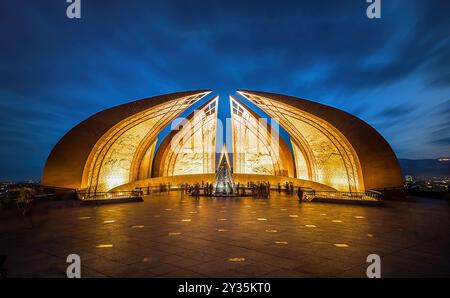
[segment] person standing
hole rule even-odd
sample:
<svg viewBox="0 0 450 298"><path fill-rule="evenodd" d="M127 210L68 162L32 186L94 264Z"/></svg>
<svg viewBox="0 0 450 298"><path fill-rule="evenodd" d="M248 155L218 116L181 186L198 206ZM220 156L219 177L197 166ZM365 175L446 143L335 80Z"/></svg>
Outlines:
<svg viewBox="0 0 450 298"><path fill-rule="evenodd" d="M213 183L209 184L209 196L212 196L213 194L213 184L211 184Z"/></svg>
<svg viewBox="0 0 450 298"><path fill-rule="evenodd" d="M298 188L297 194L299 202L300 203L302 203L303 199L303 192L300 186Z"/></svg>
<svg viewBox="0 0 450 298"><path fill-rule="evenodd" d="M199 195L200 189L199 183L196 183L194 190L195 195L195 199L199 199Z"/></svg>

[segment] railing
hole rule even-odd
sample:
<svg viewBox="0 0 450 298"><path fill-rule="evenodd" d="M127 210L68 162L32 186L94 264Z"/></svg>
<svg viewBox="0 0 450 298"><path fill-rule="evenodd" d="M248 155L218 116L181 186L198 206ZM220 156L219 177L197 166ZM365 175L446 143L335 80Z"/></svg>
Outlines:
<svg viewBox="0 0 450 298"><path fill-rule="evenodd" d="M306 191L303 195L303 201L311 201L317 198L320 199L341 200L352 201L360 201L381 202L382 200L382 194L376 191L356 192L350 192L328 191Z"/></svg>
<svg viewBox="0 0 450 298"><path fill-rule="evenodd" d="M142 192L140 191L123 191L101 192L87 192L79 191L78 193L77 191L78 197L79 199L83 201L107 200L121 199L134 198L138 198L142 196Z"/></svg>

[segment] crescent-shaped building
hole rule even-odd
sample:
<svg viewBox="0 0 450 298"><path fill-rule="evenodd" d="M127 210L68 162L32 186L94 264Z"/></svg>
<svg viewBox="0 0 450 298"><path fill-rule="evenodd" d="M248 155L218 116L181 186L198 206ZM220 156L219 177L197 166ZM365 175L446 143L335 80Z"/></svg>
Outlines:
<svg viewBox="0 0 450 298"><path fill-rule="evenodd" d="M222 133L222 124L218 122L219 96L208 99L211 90L198 90L163 95L131 102L102 111L86 119L71 130L59 141L50 154L44 168L41 184L49 187L68 188L91 193L100 193L154 186L164 183L179 185L184 183L213 182L217 165L217 150ZM284 95L262 92L239 90L238 94L244 99L229 96L231 136L231 158L233 181L237 183L247 183L251 181L266 181L272 184L291 182L296 185L320 191L331 191L351 193L362 193L370 190L382 192L387 198L402 191L403 181L399 163L390 145L375 129L357 117L338 109L307 100ZM269 116L270 121L261 117L250 105L255 106ZM159 140L163 130L172 123L172 129L168 135ZM278 125L290 136L284 139L278 133ZM177 118L184 112L196 108L193 112L181 120Z"/></svg>

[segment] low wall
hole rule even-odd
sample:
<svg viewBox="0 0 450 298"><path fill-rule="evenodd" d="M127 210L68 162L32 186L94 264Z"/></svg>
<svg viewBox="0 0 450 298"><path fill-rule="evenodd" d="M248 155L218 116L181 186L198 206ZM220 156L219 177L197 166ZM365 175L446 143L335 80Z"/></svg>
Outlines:
<svg viewBox="0 0 450 298"><path fill-rule="evenodd" d="M172 187L179 187L185 183L192 184L205 182L212 183L214 180L215 174L196 174L194 175L185 175L165 177L150 178L136 181L116 187L111 191L129 191L138 188L156 187L162 184L166 185L170 183ZM285 182L292 182L296 187L299 186L306 188L311 188L318 191L335 191L335 189L326 185L306 180L287 177L263 175L251 174L233 174L233 179L235 183L239 183L246 186L248 182L269 182L274 188L279 182L283 188Z"/></svg>
<svg viewBox="0 0 450 298"><path fill-rule="evenodd" d="M157 187L161 184L167 185L169 182L171 185L171 187L180 187L181 185L186 183L191 184L206 182L212 183L214 180L215 174L197 174L193 175L183 175L167 177L162 177L150 178L136 181L116 187L110 191L128 191L132 190L136 188Z"/></svg>

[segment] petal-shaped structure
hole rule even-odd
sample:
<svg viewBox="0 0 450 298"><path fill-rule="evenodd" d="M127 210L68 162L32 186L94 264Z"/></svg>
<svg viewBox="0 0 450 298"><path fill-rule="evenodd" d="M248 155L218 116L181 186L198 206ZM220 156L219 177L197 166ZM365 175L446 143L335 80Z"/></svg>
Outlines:
<svg viewBox="0 0 450 298"><path fill-rule="evenodd" d="M289 133L294 151L297 178L309 180L330 186L341 191L349 191L380 190L403 187L403 180L399 164L394 152L384 138L372 127L360 119L343 111L334 108L310 101L289 96L263 92L241 90L237 92L249 100L278 122Z"/></svg>
<svg viewBox="0 0 450 298"><path fill-rule="evenodd" d="M231 180L242 185L255 181L264 181L274 185L290 182L296 185L321 190L351 193L378 190L387 194L403 189L402 174L395 154L384 138L372 127L360 119L343 111L311 101L284 95L262 92L240 90L239 94L257 106L271 118L271 125L261 120L257 113L236 98L230 98L233 151L228 165L233 165ZM216 147L218 96L204 104L184 120L158 145L157 135L184 111L208 94L210 90L200 90L163 95L131 102L99 112L82 122L67 133L53 149L45 165L41 183L47 186L85 190L89 193L99 193L115 190L131 190L137 187L147 187L162 184L180 185L214 181L216 169ZM289 135L289 140L283 140L272 127L279 124Z"/></svg>
<svg viewBox="0 0 450 298"><path fill-rule="evenodd" d="M164 140L159 147L155 159L153 167L153 177L165 177L194 174L212 174L215 170L216 134L217 118L218 97L216 97L205 104L179 123Z"/></svg>
<svg viewBox="0 0 450 298"><path fill-rule="evenodd" d="M289 177L294 177L294 167L292 154L284 140L279 136L277 127L274 128L269 124L267 119L262 118L240 101L233 97L230 97L232 120L231 124L232 128L233 142L233 163L234 173L267 175Z"/></svg>
<svg viewBox="0 0 450 298"><path fill-rule="evenodd" d="M90 192L100 192L110 190L117 186L128 183L134 178L139 177L139 171L143 171L142 161L149 157L159 132L183 111L208 94L209 90L182 92L148 98L117 106L98 113L85 120L68 132L53 149L47 161L44 169L41 184L47 186L80 189L86 189ZM147 160L147 169L149 161Z"/></svg>

